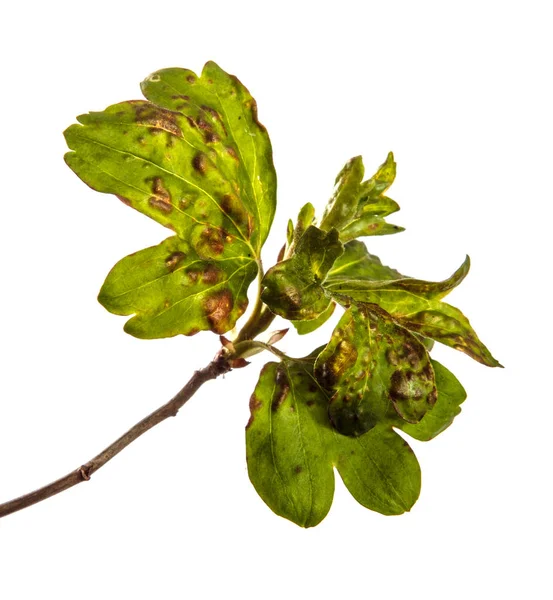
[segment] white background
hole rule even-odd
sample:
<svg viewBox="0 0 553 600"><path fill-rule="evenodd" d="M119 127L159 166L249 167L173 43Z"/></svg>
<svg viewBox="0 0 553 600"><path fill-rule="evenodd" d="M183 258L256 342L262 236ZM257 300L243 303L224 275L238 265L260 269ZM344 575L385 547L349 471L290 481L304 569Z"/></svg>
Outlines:
<svg viewBox="0 0 553 600"><path fill-rule="evenodd" d="M403 272L427 279L445 279L469 253L473 266L469 277L449 298L467 314L479 335L506 368L491 370L450 349L439 347L434 354L458 375L470 395L453 427L432 443L412 443L423 470L423 493L410 514L388 518L359 507L338 481L333 509L322 525L306 531L272 514L257 496L247 477L244 444L249 399L261 361L205 386L177 417L145 435L85 484L0 521L0 595L3 599L250 598L551 598L551 410L551 229L552 164L551 21L548 2L265 2L116 2L17 2L2 7L0 259L1 263L0 502L30 491L81 465L143 416L171 397L196 368L206 364L218 348L216 336L139 341L123 333L123 319L109 314L95 300L104 277L118 258L166 238L167 231L111 197L91 191L65 166L63 131L81 113L140 96L138 82L155 69L178 65L198 71L209 58L240 77L258 100L260 118L271 134L279 183L279 208L264 260L269 266L281 244L286 221L307 200L322 210L338 171L348 158L361 153L371 173L393 149L399 173L390 194L403 208L389 220L408 229L400 235L367 239L370 250ZM330 327L306 340L290 335L280 346L295 356L325 341Z"/></svg>

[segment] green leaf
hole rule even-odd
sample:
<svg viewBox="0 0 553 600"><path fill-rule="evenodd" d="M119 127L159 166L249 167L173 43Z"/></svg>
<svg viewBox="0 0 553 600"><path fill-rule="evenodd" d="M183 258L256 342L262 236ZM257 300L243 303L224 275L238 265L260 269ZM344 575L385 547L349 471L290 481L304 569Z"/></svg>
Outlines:
<svg viewBox="0 0 553 600"><path fill-rule="evenodd" d="M317 317L315 319L303 321L291 321L299 335L303 335L311 333L323 325L331 317L334 312L336 305L333 301L328 306L326 310Z"/></svg>
<svg viewBox="0 0 553 600"><path fill-rule="evenodd" d="M290 220L291 228L289 225L289 230L287 255L291 256L305 232L313 223L315 216L315 209L311 203L306 203L300 210L295 227Z"/></svg>
<svg viewBox="0 0 553 600"><path fill-rule="evenodd" d="M218 333L231 328L246 306L246 290L256 273L260 250L271 226L276 204L276 177L272 161L271 145L265 129L258 121L255 102L244 86L213 63L207 63L200 78L187 69L167 69L153 74L141 85L146 97L152 101L131 101L109 106L106 111L78 116L79 125L73 125L64 132L70 151L64 159L79 177L95 190L116 195L125 203L174 231L179 239L171 245L186 244L186 258L176 274L166 275L159 281L151 279L162 270L167 241L159 245L158 250L148 249L139 258L148 262L148 270L138 276L133 270L134 258L123 259L114 269L118 278L130 277L129 283L108 278L100 296L107 309L120 314L138 314L127 326L127 331L142 337L157 337L208 328ZM223 273L210 284L209 276L202 287L178 286L177 281L193 263L199 272L208 269ZM223 298L225 309L214 309L215 318L207 319L204 311L216 302L207 298ZM119 289L125 289L125 300L115 298ZM133 293L129 292L139 279L141 287ZM226 316L218 320L219 311ZM163 308L168 301L170 310Z"/></svg>
<svg viewBox="0 0 553 600"><path fill-rule="evenodd" d="M333 425L340 433L350 436L359 436L381 423L400 418L411 423L418 423L436 402L436 391L434 374L426 348L407 330L400 326L384 311L375 305L361 303L350 307L346 311L336 327L328 344L318 357L315 364L315 375L323 387L330 395L329 414Z"/></svg>
<svg viewBox="0 0 553 600"><path fill-rule="evenodd" d="M469 256L452 276L441 282L431 282L409 278L381 281L374 281L356 278L334 278L325 282L325 288L332 294L357 301L375 303L391 314L397 322L414 332L452 347L465 353L483 364L490 366L500 366L499 362L495 359L473 330L468 320L459 309L440 301L445 296L461 282L467 274L470 266Z"/></svg>
<svg viewBox="0 0 553 600"><path fill-rule="evenodd" d="M460 406L466 398L466 392L461 384L455 376L445 367L435 360L431 360L434 369L437 389L438 394L436 403L432 410L427 413L419 423L415 424L401 423L397 425L406 433L415 438L421 441L429 441L438 435L451 425L454 419L461 411Z"/></svg>
<svg viewBox="0 0 553 600"><path fill-rule="evenodd" d="M307 377L303 368L287 364L267 363L262 371L258 383L250 401L251 417L246 429L247 460L249 477L259 495L275 513L286 518L303 527L310 527L318 524L327 514L332 503L334 488L334 478L332 464L328 457L328 444L332 436L326 413L326 399L312 378Z"/></svg>
<svg viewBox="0 0 553 600"><path fill-rule="evenodd" d="M420 496L421 480L421 472L417 458L407 442L392 430L383 425L378 425L360 437L349 437L335 433L336 453L335 465L347 489L360 504L369 509L385 515L398 515L410 510Z"/></svg>
<svg viewBox="0 0 553 600"><path fill-rule="evenodd" d="M217 167L223 170L228 180L238 187L238 200L253 218L252 244L259 251L269 232L276 208L276 175L273 164L271 143L265 127L258 121L256 101L236 77L227 73L212 61L206 63L200 78L190 70L179 68L162 69L150 75L141 85L144 96L153 103L170 110L180 112L194 122L195 143L204 142L203 150L210 154L214 152L213 159Z"/></svg>
<svg viewBox="0 0 553 600"><path fill-rule="evenodd" d="M335 179L335 191L328 203L320 223L320 228L327 231L333 228L340 230L350 222L355 216L359 202L360 190L364 172L364 167L361 155L349 160Z"/></svg>
<svg viewBox="0 0 553 600"><path fill-rule="evenodd" d="M343 280L358 279L376 280L378 281L400 279L405 277L397 271L382 264L378 257L369 253L364 243L356 240L344 244L344 253L336 260L325 281L326 286L330 283Z"/></svg>
<svg viewBox="0 0 553 600"><path fill-rule="evenodd" d="M232 328L247 306L247 285L255 276L257 269L256 263L239 256L225 260L211 261L201 260L190 244L173 236L156 246L144 249L120 260L110 272L99 294L99 302L111 312L120 315L137 314L125 324L125 332L140 338L157 338L173 336L179 334L192 335L201 330L210 330L221 334Z"/></svg>
<svg viewBox="0 0 553 600"><path fill-rule="evenodd" d="M399 210L399 205L394 201L383 195L395 178L396 164L390 151L384 164L380 166L376 174L367 181L362 181L364 173L364 168L361 156L352 158L344 167L337 177L335 191L326 208L320 224L321 229L326 230L333 228L338 229L341 241L345 243L360 236L384 235L401 232L404 228L386 223L384 217Z"/></svg>
<svg viewBox="0 0 553 600"><path fill-rule="evenodd" d="M337 468L347 488L358 502L370 509L386 515L400 514L411 509L420 492L420 467L409 445L390 428L379 426L357 438L343 436L331 428L327 414L328 397L318 383L308 365L287 361L283 363L269 363L263 369L250 403L251 416L246 429L247 460L249 477L259 495L274 512L304 527L316 526L328 513L333 499L334 485L333 465Z"/></svg>
<svg viewBox="0 0 553 600"><path fill-rule="evenodd" d="M262 299L274 313L291 320L310 320L316 318L327 310L331 299L325 294L322 283L337 257L343 252L342 245L338 239L338 234L336 230L324 232L313 226L309 226L300 239L292 257L276 264L266 274L262 282L263 289Z"/></svg>

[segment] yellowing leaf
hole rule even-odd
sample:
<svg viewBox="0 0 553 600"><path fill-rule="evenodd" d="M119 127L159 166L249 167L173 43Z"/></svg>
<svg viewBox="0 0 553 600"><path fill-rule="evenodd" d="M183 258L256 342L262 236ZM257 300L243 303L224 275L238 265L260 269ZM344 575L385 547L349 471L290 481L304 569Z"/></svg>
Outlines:
<svg viewBox="0 0 553 600"><path fill-rule="evenodd" d="M271 226L276 204L276 181L270 141L265 129L258 121L255 101L240 82L213 63L207 63L200 77L185 69L166 69L150 75L141 87L149 101L130 101L110 106L105 111L79 116L79 125L73 125L64 132L70 151L65 157L68 165L89 185L98 191L115 194L125 203L174 231L179 239L139 253L139 258L128 257L117 264L103 288L100 297L105 307L119 314L137 314L126 327L127 331L140 337L161 337L207 329L220 333L233 327L247 305L246 290L256 273L260 250ZM174 250L186 255L177 270L161 276L168 246L184 245L185 250ZM203 284L181 285L181 275L193 271L217 273L218 277L203 279ZM144 260L148 267L138 275L133 269L137 260ZM119 298L119 288L127 290ZM140 287L130 291L138 280ZM211 309L212 318L205 317Z"/></svg>

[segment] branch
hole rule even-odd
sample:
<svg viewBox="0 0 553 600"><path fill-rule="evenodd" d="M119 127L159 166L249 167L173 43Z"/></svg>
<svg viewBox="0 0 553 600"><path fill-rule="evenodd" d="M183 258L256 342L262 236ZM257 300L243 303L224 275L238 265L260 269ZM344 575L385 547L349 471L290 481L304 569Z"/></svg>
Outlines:
<svg viewBox="0 0 553 600"><path fill-rule="evenodd" d="M147 431L171 416L176 416L180 409L198 390L204 383L230 371L230 367L226 356L220 351L210 364L194 373L188 382L172 399L139 422L94 458L67 475L35 491L0 505L0 518L42 501L84 481L88 481L94 473L130 444Z"/></svg>

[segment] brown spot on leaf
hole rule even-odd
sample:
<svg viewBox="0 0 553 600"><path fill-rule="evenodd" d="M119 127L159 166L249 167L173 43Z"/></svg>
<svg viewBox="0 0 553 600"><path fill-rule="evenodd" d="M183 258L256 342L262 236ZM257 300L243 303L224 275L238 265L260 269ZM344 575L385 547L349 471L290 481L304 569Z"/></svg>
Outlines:
<svg viewBox="0 0 553 600"><path fill-rule="evenodd" d="M250 398L249 404L250 412L250 417L248 422L245 429L249 428L253 421L256 413L262 406L262 402L258 398L254 392Z"/></svg>
<svg viewBox="0 0 553 600"><path fill-rule="evenodd" d="M202 254L206 254L205 251L210 255L218 255L222 253L224 249L225 235L221 229L209 226L208 226L201 232L199 243L200 247L198 250L202 249Z"/></svg>
<svg viewBox="0 0 553 600"><path fill-rule="evenodd" d="M196 283L198 279L199 275L199 271L195 270L189 270L187 273L188 278L189 278L192 283Z"/></svg>
<svg viewBox="0 0 553 600"><path fill-rule="evenodd" d="M175 100L180 99L188 101L190 99L188 95L176 94L174 95L172 95L171 98Z"/></svg>
<svg viewBox="0 0 553 600"><path fill-rule="evenodd" d="M391 395L393 401L404 400L410 397L410 393L408 382L406 377L403 372L398 370L393 373L391 379L390 395Z"/></svg>
<svg viewBox="0 0 553 600"><path fill-rule="evenodd" d="M209 285L214 285L219 281L222 270L212 264L209 264L204 270L202 274L202 283Z"/></svg>
<svg viewBox="0 0 553 600"><path fill-rule="evenodd" d="M209 131L205 133L204 138L205 142L208 143L216 143L220 141L220 137L215 133L211 131Z"/></svg>
<svg viewBox="0 0 553 600"><path fill-rule="evenodd" d="M266 130L265 126L259 122L258 117L258 113L257 104L253 98L245 103L246 108L250 109L252 117L253 122L259 127L261 131L265 132Z"/></svg>
<svg viewBox="0 0 553 600"><path fill-rule="evenodd" d="M271 406L272 411L276 411L284 401L289 393L290 387L288 380L286 376L282 370L278 370L275 380L276 386L276 392L273 398Z"/></svg>
<svg viewBox="0 0 553 600"><path fill-rule="evenodd" d="M226 148L227 153L237 162L239 163L240 161L238 156L234 148L229 146L229 147Z"/></svg>
<svg viewBox="0 0 553 600"><path fill-rule="evenodd" d="M216 292L207 297L204 303L204 310L212 331L219 333L223 333L229 329L229 317L232 311L233 305L233 297L231 291L227 289Z"/></svg>
<svg viewBox="0 0 553 600"><path fill-rule="evenodd" d="M158 209L166 213L170 213L173 209L170 193L163 185L162 179L158 177L153 178L152 191L153 195L149 199L149 204L153 207Z"/></svg>
<svg viewBox="0 0 553 600"><path fill-rule="evenodd" d="M182 137L182 133L177 121L178 115L180 114L148 103L138 104L133 104L137 123L149 125L151 133L159 133L165 131L176 136Z"/></svg>
<svg viewBox="0 0 553 600"><path fill-rule="evenodd" d="M205 174L207 170L208 159L205 153L199 151L194 157L192 161L192 165L195 170L202 175L206 175Z"/></svg>
<svg viewBox="0 0 553 600"><path fill-rule="evenodd" d="M188 83L193 84L196 82L196 78L192 75L188 75L187 78L186 77Z"/></svg>
<svg viewBox="0 0 553 600"><path fill-rule="evenodd" d="M173 272L178 266L186 257L184 253L180 251L176 251L171 254L165 261L165 263L169 271Z"/></svg>
<svg viewBox="0 0 553 600"><path fill-rule="evenodd" d="M294 473L298 474L302 472L303 469L302 468L300 465L298 465L294 467Z"/></svg>

